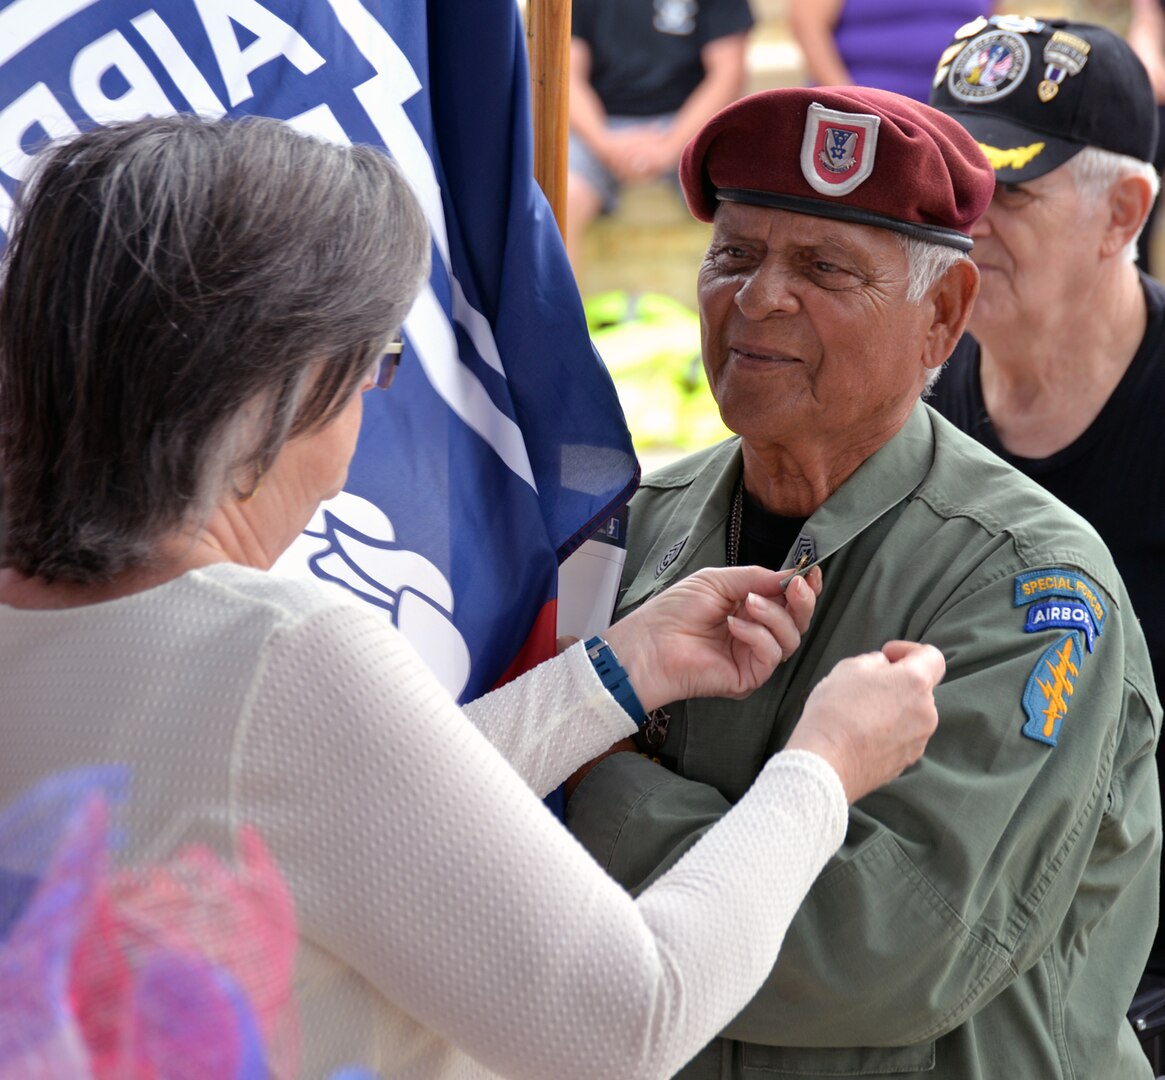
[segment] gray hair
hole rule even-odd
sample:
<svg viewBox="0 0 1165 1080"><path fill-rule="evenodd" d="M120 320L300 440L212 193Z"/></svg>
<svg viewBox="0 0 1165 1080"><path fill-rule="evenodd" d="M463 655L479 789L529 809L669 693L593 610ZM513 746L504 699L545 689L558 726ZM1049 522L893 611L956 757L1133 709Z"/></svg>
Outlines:
<svg viewBox="0 0 1165 1080"><path fill-rule="evenodd" d="M931 288L956 264L969 259L967 253L952 247L896 233L907 259L908 269L908 281L905 299L911 303L919 304ZM928 371L923 393L929 390L940 375L943 364Z"/></svg>
<svg viewBox="0 0 1165 1080"><path fill-rule="evenodd" d="M905 299L911 303L920 303L931 287L939 281L953 265L969 258L966 253L952 247L896 233L906 255L908 266L908 283Z"/></svg>
<svg viewBox="0 0 1165 1080"><path fill-rule="evenodd" d="M1156 198L1160 188L1160 178L1154 165L1130 156L1090 146L1084 148L1068 160L1062 167L1071 176L1077 191L1088 202L1099 203L1106 198L1114 184L1130 176L1141 176L1149 183L1152 199ZM1137 240L1144 225L1145 221L1120 253L1124 261L1132 263L1137 260Z"/></svg>
<svg viewBox="0 0 1165 1080"><path fill-rule="evenodd" d="M267 119L211 120L185 115L109 125L52 145L40 154L21 192L0 279L0 465L6 490L7 563L24 575L82 583L108 580L122 569L148 563L160 538L176 528L199 523L243 469L255 476L272 462L288 438L328 425L349 400L405 316L428 273L430 241L422 210L402 174L382 152L327 143Z"/></svg>

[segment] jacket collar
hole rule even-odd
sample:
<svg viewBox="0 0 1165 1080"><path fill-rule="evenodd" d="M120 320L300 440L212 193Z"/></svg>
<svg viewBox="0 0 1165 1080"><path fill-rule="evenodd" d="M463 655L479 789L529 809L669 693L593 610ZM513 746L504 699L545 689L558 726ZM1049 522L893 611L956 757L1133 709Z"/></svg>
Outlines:
<svg viewBox="0 0 1165 1080"><path fill-rule="evenodd" d="M735 487L742 470L740 439L731 440L696 458L699 468L666 471L646 487L684 487L683 493L619 606L632 606L671 583L703 567L726 564L726 529ZM781 566L792 567L802 551L809 550L813 562L827 559L919 487L929 472L934 458L934 431L929 409L919 400L901 429L868 459L808 519Z"/></svg>

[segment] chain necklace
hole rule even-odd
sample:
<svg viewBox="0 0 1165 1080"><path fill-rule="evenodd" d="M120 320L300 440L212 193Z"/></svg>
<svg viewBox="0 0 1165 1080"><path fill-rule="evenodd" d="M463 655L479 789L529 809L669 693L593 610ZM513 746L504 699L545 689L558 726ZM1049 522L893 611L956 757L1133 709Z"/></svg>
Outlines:
<svg viewBox="0 0 1165 1080"><path fill-rule="evenodd" d="M732 567L738 565L742 525L743 509L743 475L736 483L727 529L726 559L725 566Z"/></svg>
<svg viewBox="0 0 1165 1080"><path fill-rule="evenodd" d="M727 526L726 553L725 565L731 567L738 566L742 531L743 509L743 475L737 480ZM792 565L794 576L801 576L817 565L811 552L807 551L802 553ZM792 576L785 583L786 588Z"/></svg>

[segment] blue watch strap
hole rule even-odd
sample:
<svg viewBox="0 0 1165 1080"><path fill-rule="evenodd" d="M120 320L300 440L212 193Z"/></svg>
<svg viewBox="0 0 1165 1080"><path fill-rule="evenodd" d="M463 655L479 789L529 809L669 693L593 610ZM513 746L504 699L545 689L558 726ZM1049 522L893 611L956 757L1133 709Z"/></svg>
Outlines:
<svg viewBox="0 0 1165 1080"><path fill-rule="evenodd" d="M637 726L642 727L646 719L646 713L633 688L626 670L622 667L610 645L601 636L593 636L583 644L587 654L603 685L627 713Z"/></svg>

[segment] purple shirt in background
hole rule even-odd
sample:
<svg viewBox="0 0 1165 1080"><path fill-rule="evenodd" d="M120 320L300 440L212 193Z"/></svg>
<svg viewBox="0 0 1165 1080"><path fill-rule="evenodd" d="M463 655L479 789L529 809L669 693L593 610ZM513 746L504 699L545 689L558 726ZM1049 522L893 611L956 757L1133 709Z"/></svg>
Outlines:
<svg viewBox="0 0 1165 1080"><path fill-rule="evenodd" d="M990 13L990 3L961 0L846 0L834 35L838 50L855 84L890 90L926 103L939 57L959 27L980 15Z"/></svg>

